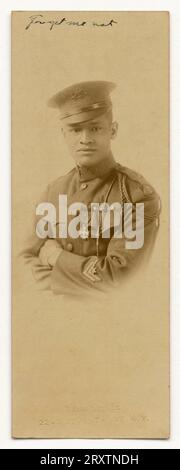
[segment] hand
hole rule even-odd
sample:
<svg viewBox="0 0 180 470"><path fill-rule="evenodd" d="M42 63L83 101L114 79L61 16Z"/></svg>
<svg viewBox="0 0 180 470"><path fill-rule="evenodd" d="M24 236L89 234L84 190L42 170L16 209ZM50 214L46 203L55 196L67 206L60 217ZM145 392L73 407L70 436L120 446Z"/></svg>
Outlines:
<svg viewBox="0 0 180 470"><path fill-rule="evenodd" d="M56 240L48 239L44 244L40 250L39 254L39 258L43 266L54 266L59 256L62 251L62 248L61 248L59 243Z"/></svg>

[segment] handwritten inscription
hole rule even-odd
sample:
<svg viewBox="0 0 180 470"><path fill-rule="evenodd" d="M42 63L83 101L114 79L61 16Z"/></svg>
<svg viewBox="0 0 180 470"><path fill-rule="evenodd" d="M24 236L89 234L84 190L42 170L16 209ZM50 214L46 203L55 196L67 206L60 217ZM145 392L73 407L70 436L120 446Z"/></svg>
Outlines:
<svg viewBox="0 0 180 470"><path fill-rule="evenodd" d="M64 25L69 26L73 26L78 28L82 28L89 25L95 27L103 28L108 27L112 28L111 27L118 22L112 19L106 22L99 22L99 23L94 21L90 22L86 21L71 21L64 17L63 17L58 20L46 20L42 14L38 14L40 15L33 15L29 17L29 21L25 28L25 30L29 30L34 25L47 25L49 26L49 30L52 31L55 26L60 26Z"/></svg>

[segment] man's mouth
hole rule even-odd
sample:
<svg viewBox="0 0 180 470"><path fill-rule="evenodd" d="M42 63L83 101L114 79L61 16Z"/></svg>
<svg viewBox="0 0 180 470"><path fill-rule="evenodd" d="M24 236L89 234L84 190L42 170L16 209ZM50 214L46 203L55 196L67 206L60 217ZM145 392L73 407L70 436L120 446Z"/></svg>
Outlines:
<svg viewBox="0 0 180 470"><path fill-rule="evenodd" d="M94 152L97 150L93 148L82 148L77 150L79 151L77 152L87 153Z"/></svg>

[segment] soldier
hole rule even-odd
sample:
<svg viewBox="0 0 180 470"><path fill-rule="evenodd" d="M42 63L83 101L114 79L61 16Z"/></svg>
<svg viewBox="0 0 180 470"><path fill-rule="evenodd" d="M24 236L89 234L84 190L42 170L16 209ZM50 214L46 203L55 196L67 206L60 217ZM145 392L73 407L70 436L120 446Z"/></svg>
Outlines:
<svg viewBox="0 0 180 470"><path fill-rule="evenodd" d="M116 162L111 151L111 140L116 137L118 128L117 122L113 121L112 104L110 94L115 87L114 83L103 81L90 81L76 84L61 91L52 97L49 101L49 106L56 107L60 109L61 129L71 155L75 162L75 167L67 174L58 178L49 185L42 199L51 203L58 209L59 194L67 195L68 206L74 202L86 203L89 213L88 230L80 231L78 238L74 238L67 234L67 238L52 238L48 235L45 239L39 238L35 230L24 254L27 261L31 262L34 276L42 287L50 289L57 294L68 294L82 292L107 291L108 286L120 286L124 278L137 267L142 259L146 259L152 249L159 225L160 201L159 197L150 184L140 175ZM135 221L134 216L137 203L144 203L144 245L139 249L126 249L124 233L121 238L114 238L114 228L112 219L109 237L103 237L102 225L96 238L89 236L92 217L90 210L92 203L103 203L113 204L115 201L124 204L131 203L133 208L133 225ZM72 216L68 214L68 221L72 220ZM61 221L57 221L57 226Z"/></svg>

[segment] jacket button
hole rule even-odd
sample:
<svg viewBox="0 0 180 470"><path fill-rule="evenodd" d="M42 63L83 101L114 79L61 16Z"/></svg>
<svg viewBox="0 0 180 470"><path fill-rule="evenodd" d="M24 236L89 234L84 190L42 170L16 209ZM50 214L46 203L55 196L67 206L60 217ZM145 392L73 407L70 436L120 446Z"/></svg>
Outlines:
<svg viewBox="0 0 180 470"><path fill-rule="evenodd" d="M88 185L86 183L82 183L80 186L80 190L82 190L86 189Z"/></svg>
<svg viewBox="0 0 180 470"><path fill-rule="evenodd" d="M68 243L66 249L67 247L67 249L70 253L73 249L73 245L70 243Z"/></svg>

